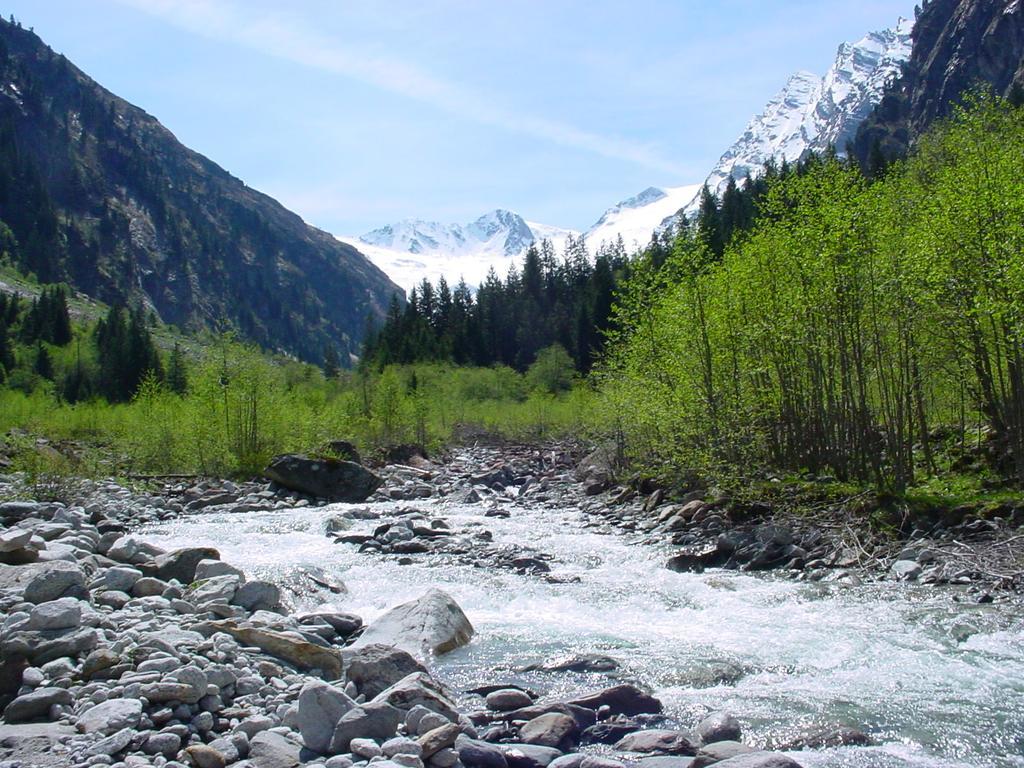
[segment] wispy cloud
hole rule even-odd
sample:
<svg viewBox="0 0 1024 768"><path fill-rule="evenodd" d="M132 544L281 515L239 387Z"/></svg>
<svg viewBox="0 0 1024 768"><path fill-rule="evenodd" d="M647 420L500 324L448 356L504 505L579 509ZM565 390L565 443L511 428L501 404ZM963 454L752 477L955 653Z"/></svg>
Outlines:
<svg viewBox="0 0 1024 768"><path fill-rule="evenodd" d="M352 79L427 104L461 118L485 125L497 127L548 142L605 157L629 162L674 176L684 176L689 169L661 157L653 146L618 137L601 135L558 121L510 109L481 94L434 75L411 63L329 38L283 14L244 8L223 0L114 0L192 33L244 46L262 53L325 72Z"/></svg>

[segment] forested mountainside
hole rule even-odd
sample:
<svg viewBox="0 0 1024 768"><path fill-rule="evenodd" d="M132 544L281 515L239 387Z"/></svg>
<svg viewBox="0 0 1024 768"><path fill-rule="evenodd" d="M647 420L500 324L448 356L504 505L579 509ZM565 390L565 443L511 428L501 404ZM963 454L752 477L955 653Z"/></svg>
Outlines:
<svg viewBox="0 0 1024 768"><path fill-rule="evenodd" d="M989 86L998 95L1010 98L1024 87L1024 5L1018 0L928 0L919 11L914 27L912 52L901 77L892 83L871 115L860 126L854 144L854 155L866 168L872 155L891 159L905 155L910 144L936 119L947 117L965 92L980 84Z"/></svg>
<svg viewBox="0 0 1024 768"><path fill-rule="evenodd" d="M13 22L0 20L0 237L5 260L43 282L66 281L80 291L109 303L141 303L165 321L189 330L235 330L245 339L313 361L321 360L329 346L343 358L357 352L368 317L382 317L397 286L356 249L311 226L268 196L252 189L208 159L186 148L155 118L104 89L30 31Z"/></svg>

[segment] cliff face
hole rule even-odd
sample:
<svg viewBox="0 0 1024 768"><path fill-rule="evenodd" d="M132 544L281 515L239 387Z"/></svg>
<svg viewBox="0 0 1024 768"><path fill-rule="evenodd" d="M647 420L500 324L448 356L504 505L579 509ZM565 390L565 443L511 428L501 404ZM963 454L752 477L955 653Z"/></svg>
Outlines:
<svg viewBox="0 0 1024 768"><path fill-rule="evenodd" d="M1010 97L1016 88L1024 87L1024 0L930 0L923 7L914 26L912 52L903 74L886 92L871 116L860 126L854 145L854 154L864 164L876 150L890 158L904 154L915 138L937 119L947 116L965 92L980 84L989 86L999 96Z"/></svg>
<svg viewBox="0 0 1024 768"><path fill-rule="evenodd" d="M330 343L343 356L358 351L367 316L383 317L393 292L403 292L354 248L309 225L268 196L250 188L211 161L185 147L153 117L107 91L25 29L0 20L0 248L12 263L46 281L66 280L83 292L109 302L141 301L166 321L188 329L234 329L245 339L316 362Z"/></svg>

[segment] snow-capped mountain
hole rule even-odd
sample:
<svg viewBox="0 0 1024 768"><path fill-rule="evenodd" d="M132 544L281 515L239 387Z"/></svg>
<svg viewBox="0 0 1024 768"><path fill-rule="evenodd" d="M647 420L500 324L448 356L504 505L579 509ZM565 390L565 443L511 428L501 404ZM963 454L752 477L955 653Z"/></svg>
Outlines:
<svg viewBox="0 0 1024 768"><path fill-rule="evenodd" d="M741 182L747 173L758 175L768 159L795 161L811 151L822 151L833 145L842 154L861 123L881 98L886 82L899 75L901 67L910 56L912 22L901 18L893 29L866 34L859 42L840 44L834 62L823 77L803 70L792 75L782 90L748 124L745 131L722 156L705 181L716 194L722 192L730 175ZM570 230L536 224L506 210L495 210L464 226L411 220L377 229L359 238L340 238L355 246L407 290L425 277L434 282L442 275L452 284L461 276L472 286L481 283L492 265L501 277L531 243L548 238L560 254ZM688 215L696 212L702 183L670 187L650 187L608 209L583 236L592 255L603 243L614 244L621 235L628 253L648 245L653 234L669 226L681 210Z"/></svg>
<svg viewBox="0 0 1024 768"><path fill-rule="evenodd" d="M880 100L886 82L898 76L902 65L910 57L912 21L901 18L895 27L884 31L870 33L856 43L844 43L839 47L834 63L822 78L806 71L793 74L782 90L768 103L764 111L752 119L739 139L724 153L706 181L712 192L721 193L730 176L741 182L747 173L758 175L767 159L795 161L811 151L822 151L833 145L841 155L845 153L846 145L854 136L857 128ZM687 208L688 213L696 209L696 198Z"/></svg>
<svg viewBox="0 0 1024 768"><path fill-rule="evenodd" d="M650 242L652 234L690 202L700 189L700 185L685 185L687 186L661 188L650 187L608 209L601 217L585 234L588 250L594 254L603 243L613 244L621 236L627 252L631 253L646 246Z"/></svg>
<svg viewBox="0 0 1024 768"><path fill-rule="evenodd" d="M450 224L410 219L376 229L357 238L338 238L356 247L407 291L425 277L435 283L443 276L452 284L462 276L470 286L480 285L492 265L502 278L510 264L518 259L531 244L548 238L559 253L567 237L575 232L561 228L529 222L514 212L499 209L488 213L467 224Z"/></svg>

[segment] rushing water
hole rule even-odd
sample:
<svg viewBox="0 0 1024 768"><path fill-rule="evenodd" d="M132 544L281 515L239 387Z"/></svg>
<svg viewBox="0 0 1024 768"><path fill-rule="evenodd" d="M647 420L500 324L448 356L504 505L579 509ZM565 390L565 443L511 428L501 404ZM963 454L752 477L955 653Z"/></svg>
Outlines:
<svg viewBox="0 0 1024 768"><path fill-rule="evenodd" d="M727 709L741 718L747 742L758 745L779 743L814 724L847 725L867 730L881 746L793 753L804 766L892 767L897 766L1024 766L1024 634L1016 608L955 602L953 592L888 584L855 587L802 583L735 573L676 574L664 568L665 551L589 527L579 510L516 509L510 518L484 518L482 507L423 502L418 507L451 520L454 530L485 528L493 532L494 543L526 545L555 555L553 574L580 577L576 583L550 583L538 577L448 563L434 556L409 566L332 543L323 533L325 519L346 505L238 515L214 514L178 519L146 530L147 538L166 547L209 545L254 577L273 579L304 563L318 566L347 583L349 594L331 597L329 605L370 619L435 585L453 594L478 631L471 644L435 661L436 675L458 690L486 683L516 681L549 696L593 690L611 684L609 676L596 674L515 672L515 667L572 652L600 652L621 660L617 678L647 683L664 702L668 716L685 727L710 710ZM353 530L372 529L375 521L356 522Z"/></svg>

